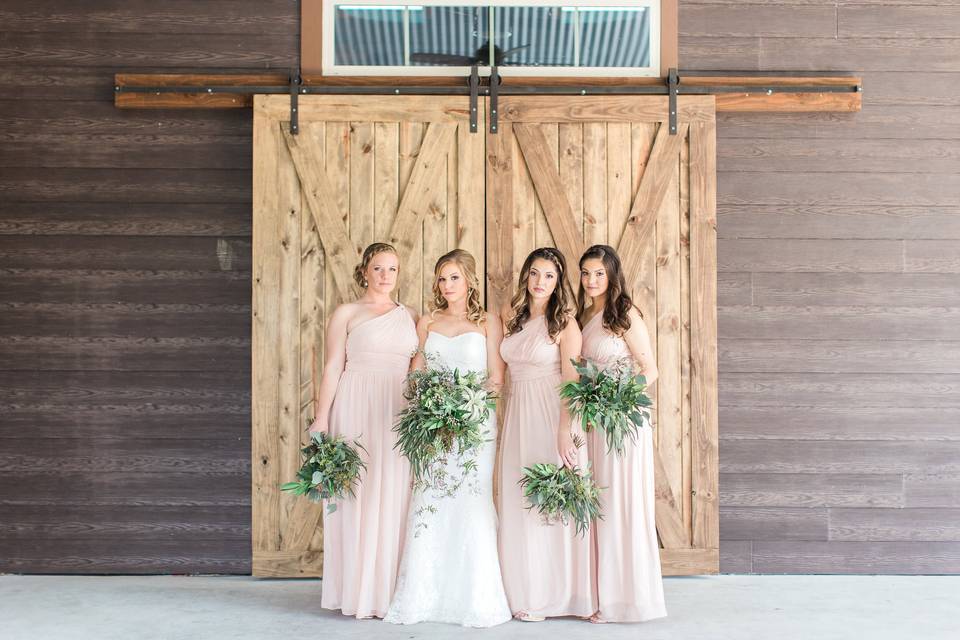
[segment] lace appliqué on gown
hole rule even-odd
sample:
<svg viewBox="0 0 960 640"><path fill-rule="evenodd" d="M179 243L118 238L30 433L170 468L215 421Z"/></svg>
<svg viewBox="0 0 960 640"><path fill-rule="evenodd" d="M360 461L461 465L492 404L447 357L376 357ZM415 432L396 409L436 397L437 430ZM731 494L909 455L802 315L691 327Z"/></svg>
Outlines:
<svg viewBox="0 0 960 640"><path fill-rule="evenodd" d="M397 624L409 624L426 621L450 623L473 627L489 627L511 619L502 580L497 547L497 519L492 496L492 486L496 447L496 418L492 414L487 424L488 440L480 450L469 455L476 460L476 469L469 472L462 487L452 497L443 491L416 491L412 498L407 522L406 539L394 596L385 620ZM447 366L464 370L486 370L486 338L478 333L472 332L451 338L431 332L424 347ZM446 467L453 476L463 475L460 458L451 455Z"/></svg>

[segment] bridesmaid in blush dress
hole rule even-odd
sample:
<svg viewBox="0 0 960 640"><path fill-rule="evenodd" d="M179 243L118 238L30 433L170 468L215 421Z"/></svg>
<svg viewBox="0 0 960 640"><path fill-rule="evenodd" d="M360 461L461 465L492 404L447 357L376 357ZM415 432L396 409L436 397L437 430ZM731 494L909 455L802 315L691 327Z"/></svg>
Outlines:
<svg viewBox="0 0 960 640"><path fill-rule="evenodd" d="M321 606L360 618L385 616L395 587L410 491L410 464L394 449L395 435L392 428L403 401L403 383L417 345L416 316L410 309L393 301L390 295L396 286L399 267L398 258L392 245L377 242L367 247L353 277L365 291L357 301L339 306L332 314L326 331L326 355L323 373L315 398L315 420L309 430L343 437L349 442L358 441L366 450L359 450L367 465L355 496L339 502L335 512L323 514L323 572Z"/></svg>
<svg viewBox="0 0 960 640"><path fill-rule="evenodd" d="M652 430L644 426L635 442L626 438L624 454L607 453L604 432L594 428L586 438L596 483L605 488L601 495L603 519L595 521L593 528L597 551L596 586L599 606L591 622L638 622L666 616L655 517L655 493ZM578 300L578 316L583 332L582 356L600 366L609 365L624 358L631 358L650 385L656 380L658 373L644 321L627 293L619 257L610 246L596 245L586 251L580 261L581 279Z"/></svg>
<svg viewBox="0 0 960 640"><path fill-rule="evenodd" d="M507 394L499 470L500 555L505 587L511 610L517 619L533 622L556 616L589 616L597 609L592 594L592 545L590 536L577 537L574 525L546 524L535 510L530 509L519 482L522 468L539 463L554 463L586 468L587 452L574 446L571 419L558 393L561 383L578 377L570 359L579 357L581 342L580 332L570 308L574 296L566 280L564 257L555 248L540 248L531 253L523 264L516 293L509 307L502 312L506 335L501 344L501 354L507 365L510 382Z"/></svg>

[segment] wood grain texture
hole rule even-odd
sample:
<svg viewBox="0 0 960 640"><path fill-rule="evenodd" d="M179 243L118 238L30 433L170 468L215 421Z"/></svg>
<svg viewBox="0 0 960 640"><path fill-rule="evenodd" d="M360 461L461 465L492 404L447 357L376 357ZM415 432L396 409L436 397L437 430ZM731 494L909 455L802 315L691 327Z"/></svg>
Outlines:
<svg viewBox="0 0 960 640"><path fill-rule="evenodd" d="M836 32L836 12L833 6L809 6L794 4L779 6L739 6L704 4L694 4L681 7L680 36L738 37L791 37L796 38L833 37Z"/></svg>
<svg viewBox="0 0 960 640"><path fill-rule="evenodd" d="M753 543L753 570L757 573L866 574L955 574L960 572L960 542L900 542L809 541L758 541Z"/></svg>
<svg viewBox="0 0 960 640"><path fill-rule="evenodd" d="M719 547L718 505L719 495L717 472L718 422L716 273L718 269L716 230L717 175L716 170L716 126L714 122L692 124L690 128L690 206L691 378L690 395L692 430L691 454L694 546L712 548Z"/></svg>
<svg viewBox="0 0 960 640"><path fill-rule="evenodd" d="M721 574L747 574L752 573L752 541L739 541L721 540L719 570Z"/></svg>
<svg viewBox="0 0 960 640"><path fill-rule="evenodd" d="M883 239L960 239L960 208L952 206L925 207L921 206L887 206L873 207L859 206L728 205L719 207L719 235L725 238Z"/></svg>
<svg viewBox="0 0 960 640"><path fill-rule="evenodd" d="M960 22L960 6L852 6L838 6L837 21L837 35L842 38L893 38L897 39L930 38L955 39L960 37L956 27Z"/></svg>
<svg viewBox="0 0 960 640"><path fill-rule="evenodd" d="M938 442L934 447L925 442L852 441L758 440L735 440L723 442L724 456L721 462L721 472L754 473L945 473L960 473L960 441Z"/></svg>
<svg viewBox="0 0 960 640"><path fill-rule="evenodd" d="M918 408L960 408L960 374L925 374L866 373L854 376L840 373L741 373L729 372L720 377L720 406L771 407L784 406L823 407L832 408L848 406Z"/></svg>
<svg viewBox="0 0 960 640"><path fill-rule="evenodd" d="M827 508L748 507L723 507L720 511L720 534L723 539L737 540L748 538L753 541L769 540L784 541L827 540L830 529Z"/></svg>
<svg viewBox="0 0 960 640"><path fill-rule="evenodd" d="M952 373L960 369L960 343L933 340L927 341L885 341L880 343L863 340L737 340L728 340L720 351L720 371L759 372L763 371L782 372L865 373L891 371L906 373ZM944 324L935 322L937 329Z"/></svg>
<svg viewBox="0 0 960 640"><path fill-rule="evenodd" d="M957 408L941 407L937 408L882 406L868 406L873 403L851 403L845 406L788 406L791 399L785 399L784 406L773 407L737 406L726 406L720 409L721 421L724 425L723 440L778 439L796 439L800 433L807 440L920 441L960 440L960 433L956 428L960 415Z"/></svg>
<svg viewBox="0 0 960 640"><path fill-rule="evenodd" d="M934 507L955 508L960 507L960 474L937 474L918 473L904 475L904 494L907 507Z"/></svg>
<svg viewBox="0 0 960 640"><path fill-rule="evenodd" d="M940 508L830 508L829 513L829 539L841 541L960 541L960 509Z"/></svg>
<svg viewBox="0 0 960 640"><path fill-rule="evenodd" d="M897 306L891 307L863 305L859 306L832 306L820 308L809 306L733 306L721 308L721 330L724 336L733 339L778 340L856 340L868 351L875 346L871 341L884 340L898 341L888 349L908 348L908 343L916 341L946 341L957 340L960 334L949 322L960 317L960 309L946 306L933 308ZM949 362L949 354L956 346L943 342L944 356ZM923 349L923 345L915 345L917 349Z"/></svg>
<svg viewBox="0 0 960 640"><path fill-rule="evenodd" d="M876 507L897 508L905 506L902 474L834 474L752 473L722 473L720 477L721 491L721 514L726 514L728 507L752 508L757 507L857 507L872 508ZM747 538L754 539L748 532Z"/></svg>
<svg viewBox="0 0 960 640"><path fill-rule="evenodd" d="M582 233L576 222L573 211L556 167L556 159L549 149L546 138L537 126L517 122L512 128L518 142L544 213L559 249L567 256L578 256L583 253L584 245ZM572 269L567 269L567 275L571 286L575 291L579 281L579 275Z"/></svg>

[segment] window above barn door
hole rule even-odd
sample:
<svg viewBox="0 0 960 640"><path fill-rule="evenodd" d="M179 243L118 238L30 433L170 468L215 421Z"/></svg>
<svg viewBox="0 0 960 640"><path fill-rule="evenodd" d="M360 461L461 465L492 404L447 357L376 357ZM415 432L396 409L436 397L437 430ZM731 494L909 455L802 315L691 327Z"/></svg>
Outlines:
<svg viewBox="0 0 960 640"><path fill-rule="evenodd" d="M669 61L676 67L676 0L578 0L572 3L546 0L491 0L471 3L448 0L429 0L415 3L386 0L303 0L303 72L342 76L467 76L472 65L478 65L482 76L495 64L502 76L573 77L659 77Z"/></svg>

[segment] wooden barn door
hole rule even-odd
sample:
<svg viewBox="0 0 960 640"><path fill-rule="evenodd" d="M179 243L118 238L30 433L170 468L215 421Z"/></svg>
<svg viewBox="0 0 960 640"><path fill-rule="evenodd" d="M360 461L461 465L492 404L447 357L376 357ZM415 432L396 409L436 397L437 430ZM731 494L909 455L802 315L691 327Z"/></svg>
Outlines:
<svg viewBox="0 0 960 640"><path fill-rule="evenodd" d="M299 135L289 133L290 101L288 96L256 96L254 105L252 403L252 470L253 574L259 576L319 576L322 558L321 506L279 491L280 483L293 479L300 464L299 450L306 438L305 427L313 417L311 359L314 348L321 358L327 316L340 301L356 297L352 274L363 247L374 241L392 241L401 255L400 300L420 311L430 296L434 260L451 248L465 248L477 257L482 278L484 253L484 135L469 133L469 100L465 97L302 96L299 100ZM479 131L485 130L481 113Z"/></svg>
<svg viewBox="0 0 960 640"><path fill-rule="evenodd" d="M524 257L537 246L557 246L571 264L571 284L578 290L576 262L586 247L600 242L618 248L635 299L647 322L661 375L655 389L657 524L665 575L718 573L719 567L715 208L715 110L713 97L679 97L677 135L669 135L667 97L580 97L528 96L499 98L499 133L487 135L487 240L488 294L493 305L508 301Z"/></svg>

